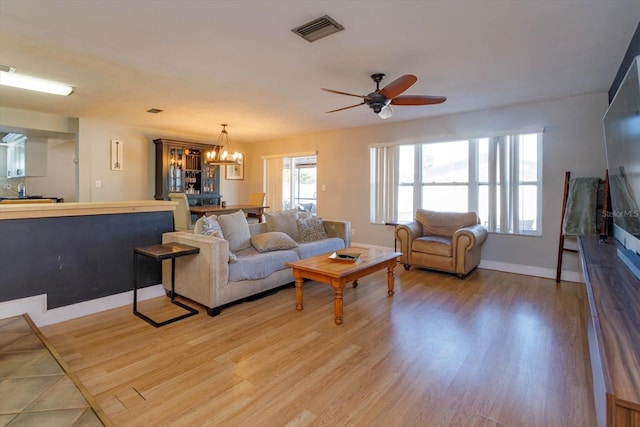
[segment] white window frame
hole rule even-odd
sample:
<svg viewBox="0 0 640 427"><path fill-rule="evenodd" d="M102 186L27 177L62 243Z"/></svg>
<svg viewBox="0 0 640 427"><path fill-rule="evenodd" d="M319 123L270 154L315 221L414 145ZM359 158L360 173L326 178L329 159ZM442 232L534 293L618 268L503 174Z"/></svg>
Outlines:
<svg viewBox="0 0 640 427"><path fill-rule="evenodd" d="M422 205L422 188L425 184L422 180L422 147L430 142L442 142L467 140L469 149L468 162L468 201L469 211L478 211L479 201L479 186L488 185L489 216L486 220L488 231L492 233L542 236L542 141L544 129L538 128L498 133L474 137L456 137L444 138L434 141L424 142L370 145L370 175L371 179L370 222L375 223L398 223L398 189L402 186L413 186L413 211ZM537 134L537 181L521 181L519 171L519 139L521 135ZM537 185L537 197L535 230L520 230L519 207L520 185ZM399 183L400 158L399 154L400 146L414 146L414 176L413 183ZM489 138L489 182L479 182L478 177L479 153L478 146L479 140ZM501 201L499 218L497 201ZM456 183L437 183L442 186ZM498 183L509 183L509 185L498 185Z"/></svg>

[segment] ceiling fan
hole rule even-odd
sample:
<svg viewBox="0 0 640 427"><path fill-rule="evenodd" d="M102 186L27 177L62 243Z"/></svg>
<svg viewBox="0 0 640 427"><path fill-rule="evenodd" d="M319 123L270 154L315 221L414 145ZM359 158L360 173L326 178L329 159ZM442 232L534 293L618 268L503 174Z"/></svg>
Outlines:
<svg viewBox="0 0 640 427"><path fill-rule="evenodd" d="M417 81L417 77L410 74L403 75L390 83L380 90L379 85L386 74L380 73L376 73L371 75L372 80L376 83L376 90L366 95L358 95L330 89L322 88L321 89L328 92L357 97L363 99L362 103L357 104L329 111L327 113L340 111L366 104L368 106L384 120L393 116L393 111L390 105L410 106L414 106L438 104L445 101L447 97L437 96L415 95L400 95Z"/></svg>

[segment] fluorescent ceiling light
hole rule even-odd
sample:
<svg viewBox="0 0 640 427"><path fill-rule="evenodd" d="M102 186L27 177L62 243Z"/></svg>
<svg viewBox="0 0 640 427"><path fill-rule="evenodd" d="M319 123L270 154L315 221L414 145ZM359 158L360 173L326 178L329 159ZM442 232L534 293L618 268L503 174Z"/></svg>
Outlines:
<svg viewBox="0 0 640 427"><path fill-rule="evenodd" d="M2 85L41 92L58 95L67 96L73 92L74 88L70 86L46 80L36 78L15 73L15 69L2 66L0 70L0 85Z"/></svg>

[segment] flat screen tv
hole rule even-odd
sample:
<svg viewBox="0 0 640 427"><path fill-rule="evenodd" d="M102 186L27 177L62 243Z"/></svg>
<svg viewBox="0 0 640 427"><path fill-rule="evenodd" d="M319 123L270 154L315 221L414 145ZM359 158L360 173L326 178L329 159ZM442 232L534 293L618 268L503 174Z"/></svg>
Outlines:
<svg viewBox="0 0 640 427"><path fill-rule="evenodd" d="M611 206L608 213L613 219L613 236L628 250L618 252L630 269L635 269L622 257L627 256L640 268L640 211L637 206L640 199L640 86L639 82L640 64L640 56L637 56L632 63L603 118L606 155L611 197Z"/></svg>

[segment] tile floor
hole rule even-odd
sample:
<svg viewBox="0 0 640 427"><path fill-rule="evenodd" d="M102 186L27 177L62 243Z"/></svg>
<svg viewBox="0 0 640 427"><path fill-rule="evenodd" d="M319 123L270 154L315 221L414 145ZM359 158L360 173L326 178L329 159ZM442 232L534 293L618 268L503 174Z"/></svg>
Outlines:
<svg viewBox="0 0 640 427"><path fill-rule="evenodd" d="M30 326L25 317L19 316L0 320L0 427L9 426L104 426L83 395Z"/></svg>

